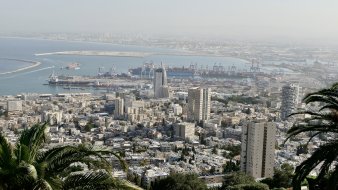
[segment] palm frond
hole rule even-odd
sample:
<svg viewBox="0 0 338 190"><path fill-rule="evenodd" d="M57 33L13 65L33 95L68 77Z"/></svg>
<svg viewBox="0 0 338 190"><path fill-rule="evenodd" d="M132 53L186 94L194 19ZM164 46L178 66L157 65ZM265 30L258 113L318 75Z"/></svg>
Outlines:
<svg viewBox="0 0 338 190"><path fill-rule="evenodd" d="M35 167L39 177L42 178L46 177L45 176L46 169L48 165L48 163L46 162L39 162L41 163L34 162L34 164L33 164Z"/></svg>
<svg viewBox="0 0 338 190"><path fill-rule="evenodd" d="M0 132L0 168L8 168L8 167L12 161L13 155L13 150L12 146L2 134Z"/></svg>
<svg viewBox="0 0 338 190"><path fill-rule="evenodd" d="M107 159L107 156L113 156L119 159L121 164L122 168L126 169L127 167L125 161L117 154L111 151L98 150L94 150L93 147L86 145L81 145L77 146L71 146L57 147L49 150L43 153L36 158L38 163L44 162L48 163L46 169L46 173L49 174L58 175L64 173L69 166L73 163L79 162L88 165L92 169L104 169L107 171L111 171L112 167L110 163Z"/></svg>
<svg viewBox="0 0 338 190"><path fill-rule="evenodd" d="M63 181L58 177L45 177L44 179L52 188L53 189L61 189L63 184Z"/></svg>
<svg viewBox="0 0 338 190"><path fill-rule="evenodd" d="M297 115L306 114L313 116L321 116L321 114L316 112L310 111L306 110L308 111L302 111L290 114L289 116Z"/></svg>
<svg viewBox="0 0 338 190"><path fill-rule="evenodd" d="M336 83L334 83L331 87L332 90L337 90L338 88L338 82Z"/></svg>
<svg viewBox="0 0 338 190"><path fill-rule="evenodd" d="M74 151L72 152L76 152L77 151L76 147L67 145L69 146L63 146L55 147L44 152L40 152L37 156L36 158L36 162L42 162L63 154L64 154Z"/></svg>
<svg viewBox="0 0 338 190"><path fill-rule="evenodd" d="M19 165L22 161L28 163L30 159L30 151L29 147L23 144L17 143L15 147L15 150L14 150L16 157L16 161Z"/></svg>
<svg viewBox="0 0 338 190"><path fill-rule="evenodd" d="M294 189L300 189L300 186L302 182L312 170L316 167L321 163L324 162L323 168L322 166L320 171L324 170L323 174L327 172L328 168L337 157L338 155L338 140L335 141L332 141L323 145L320 146L311 156L311 157L306 160L299 165L295 170L295 175L293 179L293 183Z"/></svg>
<svg viewBox="0 0 338 190"><path fill-rule="evenodd" d="M284 142L284 143L290 139L290 138L302 133L309 132L313 132L317 134L324 133L332 132L334 133L338 133L338 130L337 125L333 124L329 125L319 124L319 125L301 124L295 124L294 126L289 129L287 133L288 135Z"/></svg>
<svg viewBox="0 0 338 190"><path fill-rule="evenodd" d="M37 124L33 126L29 129L25 129L22 133L18 141L18 142L21 146L24 145L28 147L29 151L29 155L28 160L24 160L27 162L31 163L34 161L39 149L42 147L43 143L45 143L46 139L46 134L45 132L48 126L47 123L43 123L45 124Z"/></svg>
<svg viewBox="0 0 338 190"><path fill-rule="evenodd" d="M32 190L53 190L53 189L49 183L45 180L43 179L39 179L34 185Z"/></svg>
<svg viewBox="0 0 338 190"><path fill-rule="evenodd" d="M78 162L86 162L98 160L102 163L100 163L100 168L105 169L109 172L111 170L111 166L109 162L104 158L100 155L94 151L81 149L77 149L76 147L73 147L74 149L68 152L61 152L63 153L58 155L58 153L55 157L48 159L50 160L45 160L48 162L47 173L54 173L58 174L62 172L73 163ZM96 162L92 162L93 166L98 165L94 163Z"/></svg>
<svg viewBox="0 0 338 190"><path fill-rule="evenodd" d="M95 172L91 171L91 172L82 173L78 173L71 175L65 179L62 189L73 190L81 189L86 190L99 189L103 190L118 189L136 189L126 185L125 183L119 180L112 177L110 173L104 172Z"/></svg>
<svg viewBox="0 0 338 190"><path fill-rule="evenodd" d="M333 171L329 177L328 185L328 189L336 190L337 189L338 179L338 165L336 165Z"/></svg>
<svg viewBox="0 0 338 190"><path fill-rule="evenodd" d="M312 95L305 97L304 102L307 104L315 102L319 102L328 104L337 106L338 108L338 103L336 99L332 97L327 96L319 94L312 94Z"/></svg>

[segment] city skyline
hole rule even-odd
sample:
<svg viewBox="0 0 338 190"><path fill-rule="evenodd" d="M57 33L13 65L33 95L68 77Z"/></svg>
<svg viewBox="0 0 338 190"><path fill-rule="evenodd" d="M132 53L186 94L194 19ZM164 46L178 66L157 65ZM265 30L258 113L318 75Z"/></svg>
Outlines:
<svg viewBox="0 0 338 190"><path fill-rule="evenodd" d="M338 189L337 175L338 145L338 24L338 1L293 0L209 0L177 0L163 1L153 0L125 1L109 0L68 0L50 1L38 0L24 1L14 0L8 1L0 0L0 112L0 189L87 189L204 190L255 189L259 190L294 189Z"/></svg>

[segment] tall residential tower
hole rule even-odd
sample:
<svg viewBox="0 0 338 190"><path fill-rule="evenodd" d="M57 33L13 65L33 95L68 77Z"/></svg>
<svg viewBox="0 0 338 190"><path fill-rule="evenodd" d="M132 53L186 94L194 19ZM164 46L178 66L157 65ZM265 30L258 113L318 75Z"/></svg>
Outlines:
<svg viewBox="0 0 338 190"><path fill-rule="evenodd" d="M169 96L169 90L167 82L167 74L165 69L163 65L161 63L161 68L156 69L154 75L154 97L157 98L168 98Z"/></svg>
<svg viewBox="0 0 338 190"><path fill-rule="evenodd" d="M115 105L114 117L117 118L122 118L124 115L124 99L120 98L116 98L114 101Z"/></svg>
<svg viewBox="0 0 338 190"><path fill-rule="evenodd" d="M241 157L241 170L247 174L255 178L259 178L272 177L273 175L275 154L274 153L275 149L276 131L276 127L274 123L270 122L263 122L252 122L242 128L242 134Z"/></svg>
<svg viewBox="0 0 338 190"><path fill-rule="evenodd" d="M193 121L199 121L197 122L209 120L210 115L210 111L211 93L211 89L209 88L205 88L195 87L197 88L192 88L188 90L188 120Z"/></svg>
<svg viewBox="0 0 338 190"><path fill-rule="evenodd" d="M281 111L281 115L280 115L282 120L286 120L288 116L294 112L298 103L299 103L299 85L295 84L289 84L282 87L282 98Z"/></svg>

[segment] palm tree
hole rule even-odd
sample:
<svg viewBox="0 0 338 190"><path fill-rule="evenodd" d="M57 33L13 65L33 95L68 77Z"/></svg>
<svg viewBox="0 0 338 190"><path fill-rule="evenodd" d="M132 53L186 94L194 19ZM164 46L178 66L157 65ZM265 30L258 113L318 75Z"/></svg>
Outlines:
<svg viewBox="0 0 338 190"><path fill-rule="evenodd" d="M134 189L129 184L123 181L113 178L110 172L112 169L110 164L105 158L105 156L116 156L120 161L123 167L127 168L123 161L118 155L111 151L95 150L92 146L83 144L76 146L61 146L42 151L46 144L46 135L47 123L43 124L37 124L28 129L24 130L14 146L6 140L6 138L0 133L0 189L6 190L23 189L27 190L34 189L124 189ZM88 167L88 171L75 165L80 163L84 164Z"/></svg>
<svg viewBox="0 0 338 190"><path fill-rule="evenodd" d="M338 135L338 82L329 88L317 91L318 92L311 93L305 96L304 101L307 105L313 103L319 103L320 107L317 109L310 109L293 114L291 115L304 114L308 114L310 117L294 123L293 127L288 132L288 139L302 133L308 134L310 136L309 143L313 137L325 134L331 134ZM300 190L301 184L307 177L314 168L319 167L319 173L315 180L308 178L309 184L321 184L321 189L323 189L323 181L327 181L327 189L337 189L338 175L338 167L337 163L338 153L338 139L334 139L332 140L328 140L317 148L309 158L301 163L295 170L295 174L293 178L293 186L295 190Z"/></svg>

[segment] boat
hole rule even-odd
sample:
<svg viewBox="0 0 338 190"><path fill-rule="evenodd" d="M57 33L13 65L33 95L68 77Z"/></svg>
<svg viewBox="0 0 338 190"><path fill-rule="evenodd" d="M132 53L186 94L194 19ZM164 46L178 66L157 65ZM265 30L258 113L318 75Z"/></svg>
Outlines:
<svg viewBox="0 0 338 190"><path fill-rule="evenodd" d="M80 64L78 63L71 63L65 67L67 68L65 69L72 70L79 70L80 68Z"/></svg>
<svg viewBox="0 0 338 190"><path fill-rule="evenodd" d="M53 85L66 86L66 87L71 85L76 86L90 86L92 85L93 81L89 80L84 80L80 78L69 76L62 76L55 75L54 71L50 76L48 82L49 85Z"/></svg>

